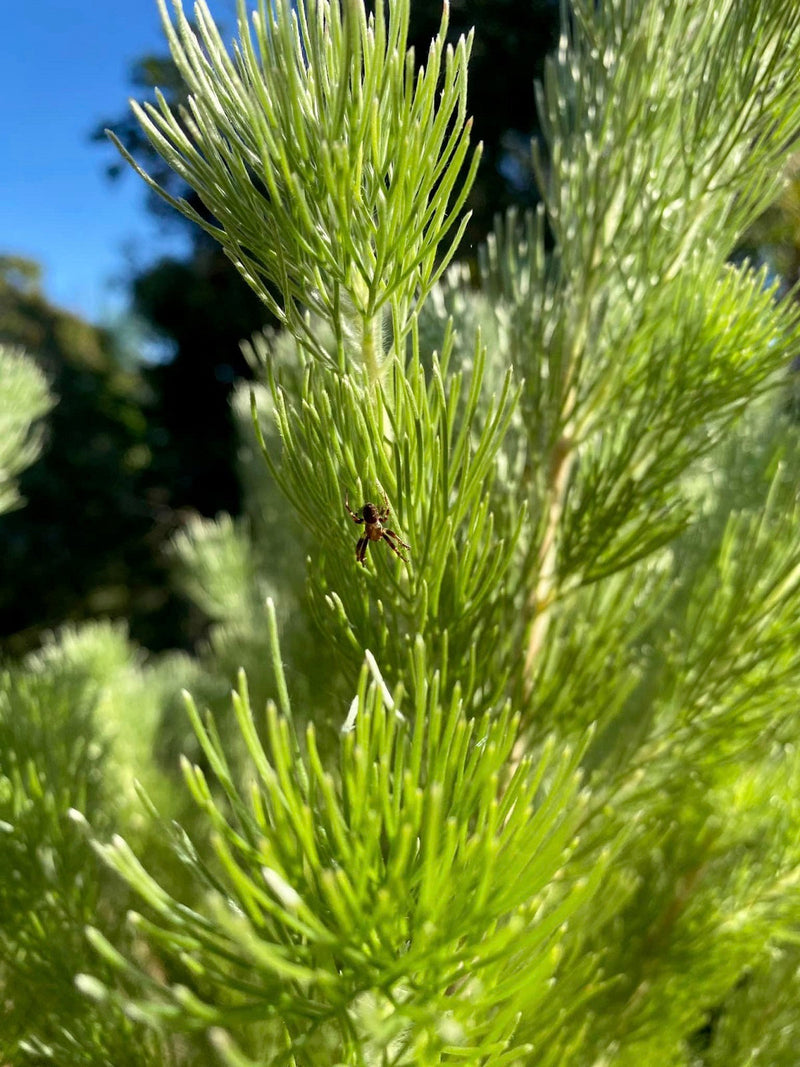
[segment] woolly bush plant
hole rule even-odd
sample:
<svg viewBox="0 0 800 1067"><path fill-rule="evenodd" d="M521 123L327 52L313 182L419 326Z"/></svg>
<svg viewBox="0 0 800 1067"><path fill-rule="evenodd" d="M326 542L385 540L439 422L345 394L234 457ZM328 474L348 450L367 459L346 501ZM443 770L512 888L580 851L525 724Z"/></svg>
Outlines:
<svg viewBox="0 0 800 1067"><path fill-rule="evenodd" d="M172 54L189 90L187 106L133 105L149 139L199 196L209 214L173 204L211 232L284 328L280 338L252 343L264 380L251 399L276 523L199 525L178 546L188 577L219 619L206 654L206 682L231 676L238 628L260 692L252 700L242 673L227 711L216 695L206 716L185 700L198 745L183 774L199 814L190 827L162 825L185 869L183 886L153 874L147 857L119 837L95 847L135 893L134 952L95 927L89 938L122 985L84 974L78 987L161 1035L178 1057L209 1044L227 1065L651 1064L793 1063L797 1044L797 754L800 605L795 439L775 396L800 339L797 305L777 298L766 274L728 261L742 233L774 198L800 122L800 10L782 0L704 4L577 0L564 14L562 35L537 96L548 149L537 158L543 209L531 219L505 218L480 256L477 290L451 266L477 154L470 146L465 87L471 39L447 44L447 16L422 63L406 51L407 0L366 11L357 0L277 1L239 12L238 40L228 51L202 1L190 25L180 6L162 12ZM358 566L350 505L388 504L387 522L410 547L407 564L378 539Z"/></svg>

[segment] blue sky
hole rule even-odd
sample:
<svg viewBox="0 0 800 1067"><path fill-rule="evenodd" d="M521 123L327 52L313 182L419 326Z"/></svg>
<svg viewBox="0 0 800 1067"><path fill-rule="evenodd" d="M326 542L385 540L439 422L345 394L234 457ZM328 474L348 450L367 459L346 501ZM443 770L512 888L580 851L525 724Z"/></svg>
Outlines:
<svg viewBox="0 0 800 1067"><path fill-rule="evenodd" d="M44 269L43 290L51 301L98 323L113 317L125 303L124 287L119 284L129 271L131 260L139 265L180 247L178 235L164 230L144 210L144 184L132 172L111 183L104 172L114 155L114 148L91 143L89 137L97 123L123 114L132 91L128 75L135 60L148 53L163 53L165 49L155 0L6 0L2 5L2 34L0 38L0 254L20 254L39 261ZM234 24L235 0L210 0L208 7L230 32Z"/></svg>

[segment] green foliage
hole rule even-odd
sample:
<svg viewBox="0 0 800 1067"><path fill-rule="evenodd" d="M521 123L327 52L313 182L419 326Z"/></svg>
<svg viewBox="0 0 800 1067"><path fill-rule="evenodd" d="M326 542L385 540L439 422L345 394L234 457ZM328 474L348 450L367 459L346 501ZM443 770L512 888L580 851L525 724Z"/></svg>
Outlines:
<svg viewBox="0 0 800 1067"><path fill-rule="evenodd" d="M481 160L467 203L471 216L459 255L470 254L491 230L494 214L512 204L530 206L538 201L529 148L531 136L540 136L539 122L531 103L533 79L541 77L545 57L553 48L558 38L559 10L553 0L473 0L468 4L449 7L447 39L452 43L474 30L474 47L470 56L468 108L474 118L474 131L484 145ZM106 128L111 128L122 144L159 185L176 198L183 197L197 208L201 201L152 146L130 110L98 124L91 139L107 145ZM137 99L151 95L156 86L165 95L174 111L177 104L186 104L188 91L168 50L140 57L130 70L130 81ZM409 10L409 37L417 62L423 61L441 24L442 4L436 0L415 0ZM148 208L165 223L182 230L193 243L192 265L198 267L209 257L209 240L151 189L148 196ZM115 179L128 173L119 157L105 169ZM225 38L229 24L224 15L219 28ZM496 74L502 62L502 78ZM235 307L225 308L234 315Z"/></svg>
<svg viewBox="0 0 800 1067"><path fill-rule="evenodd" d="M412 55L406 55L408 3L394 3L388 23L381 4L368 19L360 3L319 3L293 13L289 3L260 4L250 30L243 2L239 4L239 41L230 59L205 4L196 5L197 34L175 2L177 27L173 27L163 0L158 0L174 60L190 92L188 106L175 115L162 95L158 107L132 105L150 141L198 195L220 225L210 224L184 200L173 205L217 238L236 266L278 319L301 331L306 346L325 358L301 311L310 306L333 327L341 367L347 338L344 317L352 317L370 378L377 377L380 339L379 315L389 306L396 335L407 332L414 303L426 294L455 248L465 223L458 224L443 263L440 245L454 224L469 187L469 180L451 197L468 145L469 126L465 123L467 40L445 51L447 8L424 70L415 79ZM284 305L274 299L271 285L278 284Z"/></svg>
<svg viewBox="0 0 800 1067"><path fill-rule="evenodd" d="M459 372L447 375L449 344L427 380L419 360L412 359L402 374L396 363L391 377L392 405L380 394L373 403L351 379L310 371L298 402L275 384L273 392L276 421L284 446L284 463L274 474L316 544L324 547L311 557L309 595L320 628L356 666L367 647L404 677L415 635L424 636L446 676L448 660L470 667L459 677L467 707L479 688L487 705L501 696L514 655L502 626L511 616L516 583L508 574L516 558L525 510L511 495L513 487L496 483L497 456L517 400L510 375L506 375L497 398L479 411L485 352L478 344L470 382ZM359 502L388 494L401 536L415 546L411 566L401 565L382 544L373 544L371 566L354 579L352 565L358 529L340 522L331 531L331 516L342 515L345 493ZM387 450L383 428L384 419L400 446ZM506 539L493 538L494 524L505 519ZM495 541L492 553L477 551L489 539ZM447 692L455 679L446 680Z"/></svg>
<svg viewBox="0 0 800 1067"><path fill-rule="evenodd" d="M0 344L0 375L4 384L0 396L0 512L8 511L21 503L15 479L19 473L35 460L41 449L42 439L40 430L31 428L33 423L47 413L52 404L44 376L32 361L21 349Z"/></svg>
<svg viewBox="0 0 800 1067"><path fill-rule="evenodd" d="M122 631L103 624L51 635L39 652L0 672L0 998L3 1004L0 1057L4 1065L62 1063L124 1067L152 1063L161 1043L148 1037L138 1045L131 1025L119 1011L98 1013L75 986L74 977L87 960L86 923L99 921L106 932L118 937L124 908L118 885L113 887L69 813L84 812L103 833L109 833L136 768L156 787L159 783L148 761L161 702L155 671L145 677ZM22 351L0 346L0 422L2 426L2 507L19 503L13 477L37 456L42 438L30 426L52 406L44 375ZM118 721L116 761L109 758L111 689L115 702L127 695L137 707L136 723ZM113 782L123 791L114 798ZM105 735L97 722L104 719Z"/></svg>
<svg viewBox="0 0 800 1067"><path fill-rule="evenodd" d="M202 770L185 762L184 773L191 793L213 830L213 859L205 862L180 832L174 841L196 881L209 887L201 914L164 894L121 839L100 852L141 895L157 919L133 918L136 926L170 951L179 941L183 960L198 985L198 994L178 984L163 989L163 998L137 1003L136 1014L155 1023L167 1018L187 1027L233 1026L244 1034L251 1054L274 1063L373 1062L369 1047L391 1051L392 1063L436 1064L453 1053L465 1062L508 1062L526 1048L512 1041L519 1017L547 1016L564 924L592 900L609 860L599 856L590 879L564 877L563 860L578 844L574 831L586 813L587 796L577 796L579 752L549 743L535 760L527 757L508 768L519 722L506 713L467 720L457 694L442 707L437 674L415 705L389 693L373 659L368 657L373 679L365 667L341 745L339 766L335 776L322 765L312 725L305 733L303 754L282 683L282 708L268 706L263 747L242 674L233 707L249 756L248 770L234 777L210 717L204 725L190 699L189 714L225 799L217 802ZM95 930L92 940L111 964L123 965L117 951ZM430 676L423 643L417 639L414 656L420 680ZM153 981L140 968L132 977L148 991ZM280 651L273 637L272 657L281 684ZM228 1062L243 1063L219 1034Z"/></svg>
<svg viewBox="0 0 800 1067"><path fill-rule="evenodd" d="M786 1063L800 1036L794 1014L800 856L797 821L800 564L796 433L775 414L781 377L800 340L798 315L750 266L725 263L742 232L775 193L800 115L800 87L794 74L800 10L779 1L715 6L576 0L539 96L550 156L538 165L545 205L537 218L502 221L482 257L478 292L446 266L460 221L444 214L470 184L463 96L466 41L445 58L438 38L417 81L405 49L407 7L401 0L367 19L356 5L320 2L259 8L252 32L240 7L240 43L230 58L201 3L196 37L180 10L167 35L191 93L184 111L140 110L145 130L219 219L224 249L288 329L249 347L264 382L250 396L255 432L272 480L255 476L252 439L244 444L249 517L195 524L174 543L185 586L214 618L194 681L212 708L205 718L186 700L198 747L182 769L196 811L171 824L169 799L145 796L145 829L111 838L98 817L94 848L137 896L127 946L112 925L90 921L95 958L77 983L103 1017L143 1023L179 1062L201 1062L208 1043L227 1065L663 1064L753 1063L764 1048ZM357 529L344 508L387 498L393 527L411 546L407 564L374 540L363 568L353 558ZM255 679L252 699L241 673L230 711L219 698L239 656ZM176 869L146 849L156 838L171 842Z"/></svg>
<svg viewBox="0 0 800 1067"><path fill-rule="evenodd" d="M100 832L109 833L122 809L113 788L124 784L109 756L109 737L99 725L109 688L133 668L130 651L121 633L100 625L54 637L45 650L0 675L0 982L4 1008L0 1044L0 1058L8 1064L91 1064L118 1067L155 1062L159 1042L135 1037L132 1026L120 1012L99 1012L75 988L75 973L85 967L91 955L84 928L88 922L100 923L107 934L119 938L126 897L118 884L111 885L70 812L82 812ZM147 692L147 682L139 676L140 687Z"/></svg>

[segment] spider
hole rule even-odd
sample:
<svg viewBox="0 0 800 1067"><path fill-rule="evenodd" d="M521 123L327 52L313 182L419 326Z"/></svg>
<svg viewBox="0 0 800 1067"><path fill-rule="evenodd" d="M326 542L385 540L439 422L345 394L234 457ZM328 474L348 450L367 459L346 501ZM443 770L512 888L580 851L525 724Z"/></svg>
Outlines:
<svg viewBox="0 0 800 1067"><path fill-rule="evenodd" d="M364 566L367 547L370 541L376 542L384 540L398 557L407 563L407 559L399 550L397 545L410 550L409 545L402 541L396 533L383 525L391 512L385 492L383 493L384 505L380 511L376 505L369 502L364 504L359 515L353 512L349 505L348 496L345 497L345 505L354 523L364 525L364 534L358 541L356 548L356 560Z"/></svg>

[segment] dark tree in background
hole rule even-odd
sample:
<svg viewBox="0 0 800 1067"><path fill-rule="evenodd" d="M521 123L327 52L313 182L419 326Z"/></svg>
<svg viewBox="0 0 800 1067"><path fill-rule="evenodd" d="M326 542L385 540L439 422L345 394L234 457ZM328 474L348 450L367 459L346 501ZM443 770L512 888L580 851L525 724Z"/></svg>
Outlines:
<svg viewBox="0 0 800 1067"><path fill-rule="evenodd" d="M239 280L226 258L198 239L188 260L163 259L132 281L132 294L135 311L174 345L174 357L167 362L142 370L155 398L151 414L159 438L154 444L154 460L166 493L165 505L173 509L192 508L209 517L221 510L237 513L239 506L239 492L235 470L235 440L229 405L230 387L235 380L250 376L239 343L269 321L269 316L254 294Z"/></svg>
<svg viewBox="0 0 800 1067"><path fill-rule="evenodd" d="M113 335L49 304L40 291L38 265L20 258L4 257L0 259L0 341L23 346L44 370L57 403L46 421L46 443L41 457L19 479L25 507L0 517L0 648L15 655L36 645L43 630L61 623L99 616L127 617L134 637L154 649L180 643L184 607L170 591L168 570L161 549L170 530L158 505L158 480L152 468L151 427L148 410L151 398L139 374L122 369Z"/></svg>
<svg viewBox="0 0 800 1067"><path fill-rule="evenodd" d="M513 205L532 207L538 200L531 164L531 141L539 132L534 102L534 82L542 76L544 59L557 43L559 20L559 0L451 0L449 39L453 41L475 28L469 75L468 111L474 118L473 137L483 142L483 155L478 176L470 195L469 206L473 214L460 255L470 255L475 245L487 237L496 214ZM441 3L434 0L412 0L410 36L418 61L424 61L427 46L439 26Z"/></svg>
<svg viewBox="0 0 800 1067"><path fill-rule="evenodd" d="M147 207L165 226L184 229L191 243L186 258L165 257L131 278L132 310L166 342L172 356L164 362L141 371L156 398L150 414L158 433L153 455L164 489L164 506L174 509L193 508L205 515L239 510L239 493L235 474L234 437L229 408L230 386L237 379L250 376L239 342L270 322L270 315L210 238L187 222L154 194L148 192ZM197 210L207 215L201 203L151 150L132 114L99 125L92 138L108 146L105 130L110 127L150 172L176 196L188 198ZM131 79L137 93L159 87L171 101L180 97L179 78L171 61L148 56L135 66ZM127 170L116 159L107 170L113 179Z"/></svg>

